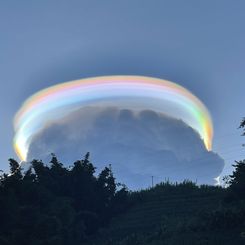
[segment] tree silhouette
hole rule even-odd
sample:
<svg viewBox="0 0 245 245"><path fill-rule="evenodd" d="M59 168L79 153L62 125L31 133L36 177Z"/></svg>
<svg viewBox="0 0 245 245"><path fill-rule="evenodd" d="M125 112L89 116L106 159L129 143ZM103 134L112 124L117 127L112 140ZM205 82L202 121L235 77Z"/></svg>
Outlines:
<svg viewBox="0 0 245 245"><path fill-rule="evenodd" d="M70 244L74 245L84 243L90 235L94 234L102 225L108 223L113 214L115 208L116 185L111 168L105 168L99 175L99 177L95 176L95 168L89 159L89 153L87 153L83 159L76 161L70 169L64 167L62 163L58 160L55 154L51 154L50 164L46 165L40 160L33 160L28 170L24 174L17 161L9 158L10 174L3 174L0 179L0 244L22 245L37 244L57 244L61 245Z"/></svg>
<svg viewBox="0 0 245 245"><path fill-rule="evenodd" d="M245 117L244 117L241 122L239 128L242 128L243 130L243 134L245 137Z"/></svg>
<svg viewBox="0 0 245 245"><path fill-rule="evenodd" d="M236 161L236 164L232 165L235 169L233 172L233 174L228 177L230 177L229 181L230 187L230 189L234 195L234 197L241 199L245 199L245 160L241 160L243 161Z"/></svg>
<svg viewBox="0 0 245 245"><path fill-rule="evenodd" d="M232 197L236 199L245 199L245 158L244 160L236 161L234 162L237 164L231 165L235 168L231 176L230 174L228 178L228 182L230 189ZM241 135L245 136L245 118L243 118L240 124L239 128L242 128L243 130L243 134Z"/></svg>

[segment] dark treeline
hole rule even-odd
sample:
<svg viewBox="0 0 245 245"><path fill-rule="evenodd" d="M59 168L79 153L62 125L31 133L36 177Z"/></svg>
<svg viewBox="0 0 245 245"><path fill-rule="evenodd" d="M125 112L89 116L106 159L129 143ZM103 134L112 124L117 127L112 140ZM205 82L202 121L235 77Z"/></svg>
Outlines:
<svg viewBox="0 0 245 245"><path fill-rule="evenodd" d="M48 166L41 161L35 160L31 162L31 168L24 174L15 160L10 159L10 174L3 173L0 182L0 245L27 245L31 244L44 245L80 245L84 244L91 245L133 245L138 244L142 245L173 244L245 244L245 161L236 161L234 173L226 178L227 188L203 185L199 186L189 180L182 183L161 183L152 188L133 192L129 192L125 186L116 183L110 166L105 168L96 177L94 165L89 161L88 153L83 160L76 161L71 168L66 168L53 156Z"/></svg>
<svg viewBox="0 0 245 245"><path fill-rule="evenodd" d="M12 159L9 160L10 166L10 174L2 174L0 182L0 245L10 244L27 245L70 244L74 245L83 243L88 237L96 232L98 228L105 225L110 221L111 217L122 211L127 205L127 198L128 192L125 186L120 185L116 183L110 166L105 168L95 177L95 168L89 160L89 154L87 154L83 160L76 161L71 168L65 168L58 160L53 153L52 158L48 166L41 161L33 160L30 169L24 174L16 161Z"/></svg>

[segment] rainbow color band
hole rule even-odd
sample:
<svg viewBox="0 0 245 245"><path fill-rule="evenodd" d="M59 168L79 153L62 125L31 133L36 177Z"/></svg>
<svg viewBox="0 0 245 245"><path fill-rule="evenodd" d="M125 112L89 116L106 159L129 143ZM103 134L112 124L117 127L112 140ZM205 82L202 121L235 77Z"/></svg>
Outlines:
<svg viewBox="0 0 245 245"><path fill-rule="evenodd" d="M34 135L44 128L47 123L60 119L76 109L93 105L115 105L127 109L147 109L161 112L182 120L196 130L200 135L207 149L211 151L213 131L212 121L208 111L202 102L188 90L181 86L175 83L161 79L141 76L104 76L102 77L87 78L59 84L40 91L27 99L17 113L14 120L15 135L14 140L14 149L21 160L27 160L29 146Z"/></svg>

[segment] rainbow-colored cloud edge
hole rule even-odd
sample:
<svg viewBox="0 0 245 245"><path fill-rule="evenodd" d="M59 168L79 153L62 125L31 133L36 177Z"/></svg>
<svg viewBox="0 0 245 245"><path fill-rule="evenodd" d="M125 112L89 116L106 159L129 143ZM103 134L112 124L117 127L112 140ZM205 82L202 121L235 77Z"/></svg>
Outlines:
<svg viewBox="0 0 245 245"><path fill-rule="evenodd" d="M108 76L87 78L63 83L44 89L30 97L25 101L20 109L16 114L14 121L15 136L14 139L14 148L19 158L23 161L27 161L28 150L34 135L44 128L46 124L60 119L76 109L93 105L101 105L106 102L109 105L118 105L126 109L149 109L164 113L182 120L197 131L204 142L207 149L211 150L212 145L213 129L211 117L206 107L198 98L185 88L175 83L165 80L157 78L141 76L127 76L122 75L118 76ZM172 107L168 111L168 104Z"/></svg>

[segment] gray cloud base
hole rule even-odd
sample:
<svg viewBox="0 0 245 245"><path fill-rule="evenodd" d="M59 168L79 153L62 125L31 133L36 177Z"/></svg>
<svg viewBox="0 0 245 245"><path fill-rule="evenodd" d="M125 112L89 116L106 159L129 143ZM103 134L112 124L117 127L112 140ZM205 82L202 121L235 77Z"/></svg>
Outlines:
<svg viewBox="0 0 245 245"><path fill-rule="evenodd" d="M197 132L182 121L151 111L135 111L116 108L118 107L85 107L70 114L58 122L49 122L43 130L34 136L30 145L28 156L28 160L35 158L42 159L46 162L50 157L50 153L54 152L58 157L66 166L76 160L81 158L86 152L90 152L92 161L99 171L108 164L112 164L113 171L118 181L124 183L131 189L137 189L149 187L151 184L151 176L154 176L154 184L168 179L171 181L182 181L186 179L193 180L200 184L215 184L214 178L220 174L224 166L224 161L217 154L207 151L202 140Z"/></svg>

